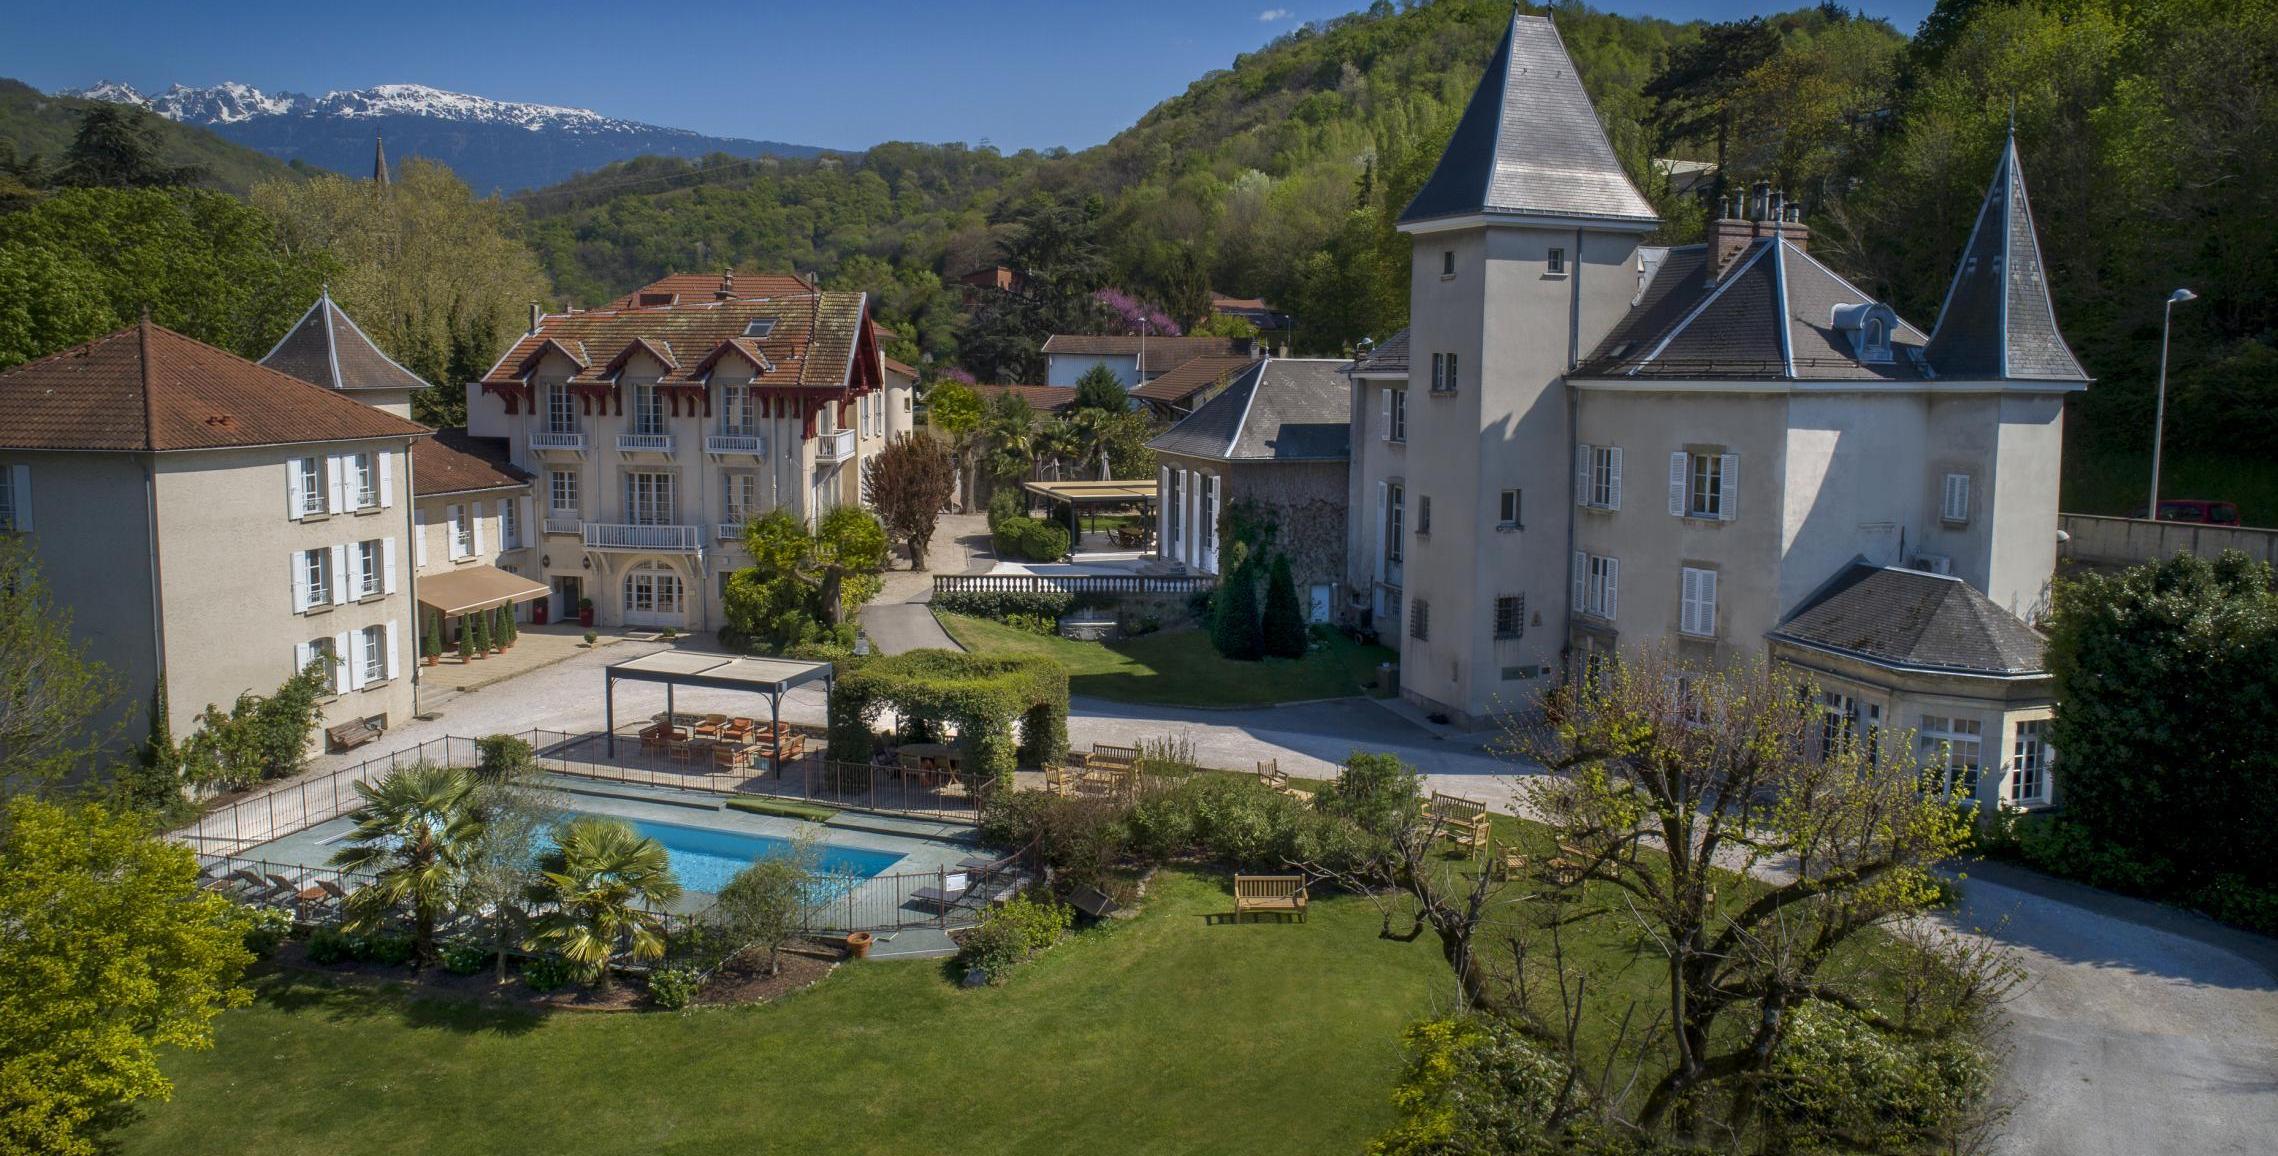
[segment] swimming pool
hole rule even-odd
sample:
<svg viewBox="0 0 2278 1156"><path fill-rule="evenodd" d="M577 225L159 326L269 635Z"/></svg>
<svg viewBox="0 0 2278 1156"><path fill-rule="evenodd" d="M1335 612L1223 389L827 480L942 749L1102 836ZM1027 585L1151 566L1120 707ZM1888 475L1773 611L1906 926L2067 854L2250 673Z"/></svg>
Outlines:
<svg viewBox="0 0 2278 1156"><path fill-rule="evenodd" d="M628 823L639 835L654 839L665 848L676 877L685 890L715 894L738 872L758 858L790 855L796 846L791 839L605 815L596 817ZM824 843L817 845L819 872L853 883L880 875L903 858L903 854Z"/></svg>

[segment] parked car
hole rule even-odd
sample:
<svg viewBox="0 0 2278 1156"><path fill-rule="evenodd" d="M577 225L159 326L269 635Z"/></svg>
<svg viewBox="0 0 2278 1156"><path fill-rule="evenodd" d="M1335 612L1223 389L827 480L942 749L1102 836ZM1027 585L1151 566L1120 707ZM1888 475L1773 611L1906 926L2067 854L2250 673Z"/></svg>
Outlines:
<svg viewBox="0 0 2278 1156"><path fill-rule="evenodd" d="M2195 499L2163 499L2159 505L2159 520L2224 525L2238 525L2241 520L2237 506L2233 502ZM2132 515L2137 518L2144 518L2148 515L2142 507Z"/></svg>

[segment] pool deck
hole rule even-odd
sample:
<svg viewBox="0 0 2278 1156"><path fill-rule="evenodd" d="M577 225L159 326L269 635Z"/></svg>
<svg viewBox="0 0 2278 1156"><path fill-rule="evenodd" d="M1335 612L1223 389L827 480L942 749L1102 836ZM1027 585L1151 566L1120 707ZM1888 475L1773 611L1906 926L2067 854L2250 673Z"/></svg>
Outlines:
<svg viewBox="0 0 2278 1156"><path fill-rule="evenodd" d="M543 783L558 792L558 806L569 812L716 830L731 834L796 839L813 833L829 845L901 855L879 878L959 872L958 861L982 853L970 824L858 811L843 811L821 823L783 816L755 814L725 807L730 795L545 775ZM258 861L289 875L291 868L325 868L354 824L344 815L238 853L237 859ZM896 893L895 885L871 880L853 892L857 905L868 906ZM710 906L710 894L690 891L673 908L688 914Z"/></svg>

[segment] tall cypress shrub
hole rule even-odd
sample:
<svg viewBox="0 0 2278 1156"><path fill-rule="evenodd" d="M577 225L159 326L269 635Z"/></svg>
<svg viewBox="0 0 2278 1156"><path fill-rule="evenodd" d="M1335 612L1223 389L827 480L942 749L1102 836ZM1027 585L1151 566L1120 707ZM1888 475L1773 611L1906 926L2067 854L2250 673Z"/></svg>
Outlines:
<svg viewBox="0 0 2278 1156"><path fill-rule="evenodd" d="M1214 625L1213 643L1224 657L1243 661L1256 661L1264 656L1264 641L1256 595L1255 563L1246 559L1224 576L1219 587Z"/></svg>
<svg viewBox="0 0 2278 1156"><path fill-rule="evenodd" d="M1294 583L1292 570L1286 554L1275 554L1266 587L1262 628L1262 649L1268 657L1297 658L1304 656L1307 644L1306 626Z"/></svg>

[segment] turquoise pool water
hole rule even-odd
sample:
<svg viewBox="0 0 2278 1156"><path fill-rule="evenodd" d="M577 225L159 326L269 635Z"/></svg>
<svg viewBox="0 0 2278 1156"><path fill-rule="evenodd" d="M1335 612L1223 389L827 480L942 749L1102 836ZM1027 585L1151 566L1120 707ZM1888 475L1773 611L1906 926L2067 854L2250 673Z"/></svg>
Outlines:
<svg viewBox="0 0 2278 1156"><path fill-rule="evenodd" d="M795 844L790 839L642 820L617 820L627 822L638 834L657 840L665 849L676 877L685 890L714 894L739 871L758 858L791 855ZM841 880L846 887L881 874L903 858L901 853L863 849L825 843L818 846L818 871Z"/></svg>

